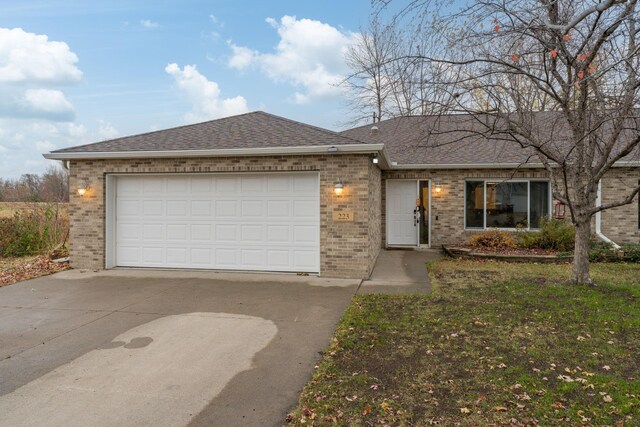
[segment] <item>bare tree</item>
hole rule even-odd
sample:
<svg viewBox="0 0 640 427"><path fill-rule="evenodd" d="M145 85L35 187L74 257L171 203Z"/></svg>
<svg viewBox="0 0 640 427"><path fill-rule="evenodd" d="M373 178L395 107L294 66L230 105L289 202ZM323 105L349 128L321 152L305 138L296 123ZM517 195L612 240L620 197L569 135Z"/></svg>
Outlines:
<svg viewBox="0 0 640 427"><path fill-rule="evenodd" d="M40 175L34 174L24 174L18 179L0 179L0 201L17 202L64 202L68 201L69 190L68 183L68 171L57 165L50 165L44 173Z"/></svg>
<svg viewBox="0 0 640 427"><path fill-rule="evenodd" d="M358 40L347 52L345 59L352 72L342 83L348 93L348 101L352 109L353 124L368 120L373 116L374 121L395 117L431 114L451 104L453 99L450 93L434 82L440 80L446 67L436 63L424 61L425 54L433 49L434 40L422 31L423 25L408 25L398 21L382 24L379 17L374 15L367 29L361 30Z"/></svg>
<svg viewBox="0 0 640 427"><path fill-rule="evenodd" d="M395 19L410 17L424 25L430 24L428 35L440 49L394 58L400 62L411 59L447 69L434 84L455 99L455 106L448 105L446 109L470 114L478 124L467 133L516 143L546 168L552 179L554 197L568 206L576 232L573 279L577 283L590 283L588 256L591 218L598 212L631 203L640 190L637 186L616 201L598 206L596 202L597 189L601 179L617 162L637 155L640 143L640 121L639 36L637 0L482 0L465 2L458 10L437 0L415 0L405 4ZM390 1L378 0L378 5L383 11ZM551 110L555 114L539 114Z"/></svg>
<svg viewBox="0 0 640 427"><path fill-rule="evenodd" d="M354 117L354 124L370 118L373 113L373 122L380 121L385 113L385 107L390 93L387 80L386 69L387 64L391 63L396 53L397 35L392 27L383 25L376 19L372 19L369 24L369 28L361 30L357 43L349 47L345 59L348 66L356 72L344 80L342 84L349 92L349 101Z"/></svg>

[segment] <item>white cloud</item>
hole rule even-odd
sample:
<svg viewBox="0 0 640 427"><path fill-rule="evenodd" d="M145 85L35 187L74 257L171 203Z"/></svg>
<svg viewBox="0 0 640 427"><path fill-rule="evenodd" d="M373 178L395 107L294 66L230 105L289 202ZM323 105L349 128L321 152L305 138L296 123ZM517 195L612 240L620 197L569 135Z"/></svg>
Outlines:
<svg viewBox="0 0 640 427"><path fill-rule="evenodd" d="M35 115L39 114L48 115L56 117L69 118L73 118L74 112L73 106L65 97L64 93L58 90L48 89L27 89L21 102L24 106L26 111Z"/></svg>
<svg viewBox="0 0 640 427"><path fill-rule="evenodd" d="M120 136L120 133L110 122L102 120L98 120L98 128L97 135L99 140L107 140L116 138Z"/></svg>
<svg viewBox="0 0 640 427"><path fill-rule="evenodd" d="M73 106L56 86L76 83L84 76L77 66L78 58L70 49L66 43L58 41L50 41L47 36L27 32L19 28L0 28L0 118L42 119L54 121L72 121L75 115Z"/></svg>
<svg viewBox="0 0 640 427"><path fill-rule="evenodd" d="M231 98L222 99L220 95L220 90L217 83L209 80L198 71L195 65L186 65L181 69L175 62L166 66L165 71L173 77L178 86L186 95L192 106L192 110L185 115L185 121L191 123L243 113L248 111L246 99L242 96L238 96Z"/></svg>
<svg viewBox="0 0 640 427"><path fill-rule="evenodd" d="M230 41L228 43L232 50L232 54L229 58L227 64L229 67L234 68L239 70L243 70L250 66L254 60L254 59L259 58L259 53L252 50L246 47L239 46Z"/></svg>
<svg viewBox="0 0 640 427"><path fill-rule="evenodd" d="M357 33L343 32L328 24L309 19L298 19L293 16L283 16L279 22L272 18L266 19L267 23L277 30L280 40L273 53L256 52L247 47L238 46L230 42L232 54L227 63L230 68L244 69L253 64L257 64L262 72L271 79L277 82L286 82L299 89L293 96L294 103L305 103L314 98L332 97L342 95L342 89L337 87L348 71L345 58L348 47L356 41Z"/></svg>
<svg viewBox="0 0 640 427"><path fill-rule="evenodd" d="M148 29L158 28L159 27L159 23L154 21L148 20L141 20L140 23L141 26Z"/></svg>
<svg viewBox="0 0 640 427"><path fill-rule="evenodd" d="M82 79L83 74L76 66L78 59L65 42L49 41L47 36L26 32L20 28L9 29L0 27L0 83L65 83L76 82Z"/></svg>

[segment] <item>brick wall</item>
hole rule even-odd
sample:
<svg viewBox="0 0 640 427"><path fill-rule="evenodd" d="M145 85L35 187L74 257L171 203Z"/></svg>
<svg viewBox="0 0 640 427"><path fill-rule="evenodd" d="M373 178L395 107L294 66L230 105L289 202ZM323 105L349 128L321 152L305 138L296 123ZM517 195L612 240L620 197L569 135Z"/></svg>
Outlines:
<svg viewBox="0 0 640 427"><path fill-rule="evenodd" d="M464 210L465 180L472 179L515 179L530 178L543 179L547 177L546 171L538 169L526 169L519 171L500 169L484 169L474 170L459 169L455 170L403 170L383 171L382 210L382 223L383 243L386 238L386 179L419 179L432 181L431 198L431 247L437 248L444 244L454 243L466 240L475 231L464 231ZM440 193L435 192L435 184L440 184L442 189Z"/></svg>
<svg viewBox="0 0 640 427"><path fill-rule="evenodd" d="M370 169L370 156L358 154L336 154L332 155L173 159L107 160L75 160L71 162L70 186L72 190L70 198L70 253L72 267L82 269L102 269L105 265L105 175L113 173L188 173L306 171L318 171L320 175L320 263L321 275L325 277L339 277L362 278L367 277L372 269L375 258L371 243L379 232L370 230L379 213L376 191L370 187L377 185L375 170ZM338 209L354 211L354 222L333 222L332 212ZM334 185L341 177L346 188L341 198L334 194ZM91 189L83 198L74 191L83 185L86 179Z"/></svg>
<svg viewBox="0 0 640 427"><path fill-rule="evenodd" d="M369 260L371 269L372 269L379 254L382 244L382 231L383 227L382 220L382 174L380 168L371 162L369 164L369 225Z"/></svg>
<svg viewBox="0 0 640 427"><path fill-rule="evenodd" d="M603 234L617 243L640 243L640 232L638 228L638 197L637 195L631 204L607 210L602 213L601 228ZM640 179L640 168L612 168L602 180L601 185L602 202L604 204L623 199L637 186Z"/></svg>

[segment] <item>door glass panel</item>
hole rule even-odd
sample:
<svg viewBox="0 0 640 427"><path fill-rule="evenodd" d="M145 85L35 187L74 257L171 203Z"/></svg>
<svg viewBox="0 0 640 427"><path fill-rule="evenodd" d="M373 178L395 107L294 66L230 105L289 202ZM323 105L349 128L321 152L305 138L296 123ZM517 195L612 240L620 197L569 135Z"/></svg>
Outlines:
<svg viewBox="0 0 640 427"><path fill-rule="evenodd" d="M429 181L420 181L419 185L420 203L420 245L429 245L429 212L430 208L429 203Z"/></svg>

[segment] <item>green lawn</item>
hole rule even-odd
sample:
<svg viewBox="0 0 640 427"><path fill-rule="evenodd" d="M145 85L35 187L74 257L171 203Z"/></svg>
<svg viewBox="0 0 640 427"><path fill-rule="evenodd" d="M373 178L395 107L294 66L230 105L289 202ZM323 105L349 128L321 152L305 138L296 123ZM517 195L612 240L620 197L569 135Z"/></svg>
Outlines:
<svg viewBox="0 0 640 427"><path fill-rule="evenodd" d="M511 425L640 425L640 264L600 264L592 266L592 274L599 287L564 285L570 274L569 265L537 265L451 260L442 260L429 265L435 293L429 296L364 295L355 297L338 326L335 336L301 397L297 408L288 418L293 425Z"/></svg>

